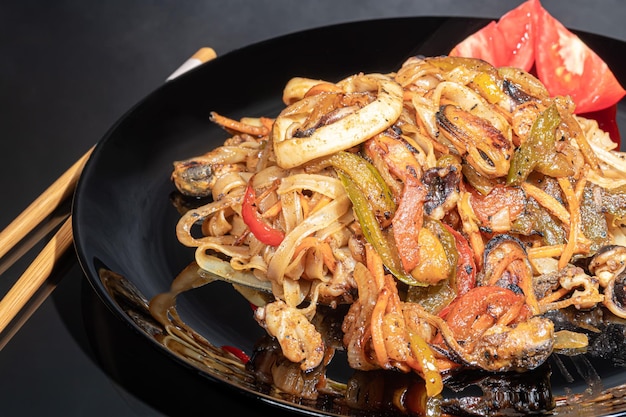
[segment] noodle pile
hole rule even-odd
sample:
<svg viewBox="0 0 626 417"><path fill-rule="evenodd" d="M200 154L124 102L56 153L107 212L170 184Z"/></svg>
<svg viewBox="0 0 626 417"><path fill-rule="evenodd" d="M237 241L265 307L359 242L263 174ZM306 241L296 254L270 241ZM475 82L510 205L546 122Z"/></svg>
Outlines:
<svg viewBox="0 0 626 417"><path fill-rule="evenodd" d="M260 287L271 288L271 299L258 305L254 318L280 342L284 355L307 371L323 363L329 348L313 323L317 305L351 305L343 323L344 347L354 369L394 369L422 374L432 396L441 392L441 374L460 367L476 367L491 371L532 369L542 363L554 349L585 346L584 336L556 332L544 312L571 307L587 309L603 305L625 318L615 294L621 290L623 265L597 256L626 244L622 221L626 199L626 165L623 155L597 122L574 115L574 105L568 97L550 97L542 84L530 74L515 68L496 68L479 59L412 57L391 74L356 74L338 82L292 78L283 91L284 110L275 118L252 117L235 120L213 112L211 118L231 134L223 145L205 154L175 163L172 178L182 194L211 199L209 203L183 213L176 230L181 244L196 248L195 261L202 270L246 274Z"/></svg>

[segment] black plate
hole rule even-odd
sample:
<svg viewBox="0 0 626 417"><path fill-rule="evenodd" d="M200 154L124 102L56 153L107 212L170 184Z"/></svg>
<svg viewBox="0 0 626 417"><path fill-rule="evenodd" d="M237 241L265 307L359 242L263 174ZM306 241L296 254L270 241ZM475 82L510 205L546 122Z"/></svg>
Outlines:
<svg viewBox="0 0 626 417"><path fill-rule="evenodd" d="M209 121L209 111L216 111L230 117L276 115L283 106L281 96L284 85L293 76L338 80L358 72L389 72L397 69L407 57L417 54L429 56L446 53L459 41L488 22L483 19L432 17L417 17L366 21L331 26L297 33L249 46L220 57L159 88L123 116L98 144L85 168L76 192L73 209L75 243L81 265L89 281L106 306L120 319L145 338L147 348L151 345L193 372L198 372L214 383L226 384L279 407L309 415L359 415L358 410L343 406L341 397L314 401L301 401L282 396L256 384L246 370L231 366L218 349L201 352L205 358L200 362L182 354L160 338L160 331L146 310L146 301L168 290L173 279L193 258L193 252L179 244L173 232L179 215L168 199L173 189L170 177L173 161L201 154L222 143L226 136L224 131ZM253 320L246 302L229 287L218 282L189 292L179 298L177 306L184 321L214 346L231 345L249 352L264 333ZM590 359L589 366L563 361L570 376L552 368L550 383L554 395L575 394L590 390L585 381L593 381L589 369L596 370L603 384L592 387L593 393L626 383L626 373L610 361ZM605 59L620 81L626 86L626 67L620 62L626 54L626 43L586 33L579 33L582 39ZM589 411L597 415L626 409L604 401ZM332 376L339 380L349 377L349 371L340 367ZM626 125L626 113L621 102L617 117L622 126ZM568 414L569 407L558 405L558 414ZM371 409L368 415L376 415L378 411Z"/></svg>

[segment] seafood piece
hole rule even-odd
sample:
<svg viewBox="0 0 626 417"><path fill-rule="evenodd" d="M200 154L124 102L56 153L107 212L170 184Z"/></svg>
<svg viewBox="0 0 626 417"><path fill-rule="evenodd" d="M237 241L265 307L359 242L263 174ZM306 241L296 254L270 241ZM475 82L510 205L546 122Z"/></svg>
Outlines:
<svg viewBox="0 0 626 417"><path fill-rule="evenodd" d="M272 336L276 337L281 347L283 355L291 361L299 364L302 370L311 370L321 364L325 354L325 345L321 335L303 313L296 308L290 307L280 299L255 310L254 316L258 323Z"/></svg>
<svg viewBox="0 0 626 417"><path fill-rule="evenodd" d="M185 195L195 197L209 197L218 179L230 173L247 172L251 163L259 152L261 142L248 135L237 135L227 141L225 145L216 148L200 156L174 162L171 179L178 190Z"/></svg>
<svg viewBox="0 0 626 417"><path fill-rule="evenodd" d="M541 312L565 308L572 305L579 309L584 309L593 308L595 305L604 301L605 296L599 292L599 282L597 278L587 275L581 267L569 267L559 271L556 275L560 288L542 298L539 302ZM569 298L562 298L570 294Z"/></svg>
<svg viewBox="0 0 626 417"><path fill-rule="evenodd" d="M379 368L374 361L374 354L368 338L371 337L370 330L372 312L376 303L378 291L378 286L370 273L362 263L356 263L354 271L354 278L357 282L358 294L358 298L350 307L348 312L344 318L342 325L342 329L344 333L344 337L343 341L346 348L348 362L351 368L365 371Z"/></svg>
<svg viewBox="0 0 626 417"><path fill-rule="evenodd" d="M445 167L437 167L426 170L422 178L422 181L428 190L424 203L424 210L427 215L435 219L440 220L445 216L448 211L455 207L459 197L459 186L461 179L461 172L455 165L450 165Z"/></svg>
<svg viewBox="0 0 626 417"><path fill-rule="evenodd" d="M475 115L457 106L451 105L442 105L436 115L437 123L441 132L452 144L458 153L462 156L482 175L488 178L498 178L506 175L509 170L509 161L513 154L514 149L511 142L495 127L486 119Z"/></svg>
<svg viewBox="0 0 626 417"><path fill-rule="evenodd" d="M503 79L503 91L517 104L522 104L531 101L539 101L551 96L541 81L529 73L519 68L507 67L500 67L496 70Z"/></svg>
<svg viewBox="0 0 626 417"><path fill-rule="evenodd" d="M601 247L591 259L588 267L590 272L598 278L599 284L603 287L607 287L610 281L623 272L626 268L626 247L618 245L610 245Z"/></svg>
<svg viewBox="0 0 626 417"><path fill-rule="evenodd" d="M496 325L489 328L477 342L472 353L463 357L466 361L485 370L499 372L512 370L521 371L535 368L544 363L553 351L554 326L551 320L540 317L533 317L527 321L522 322L513 327L501 325Z"/></svg>
<svg viewBox="0 0 626 417"><path fill-rule="evenodd" d="M601 248L591 259L588 267L590 272L598 279L600 286L604 287L604 297L603 304L613 313L619 317L626 319L626 247L618 245L609 245Z"/></svg>
<svg viewBox="0 0 626 417"><path fill-rule="evenodd" d="M538 316L530 317L531 313L524 301L524 297L504 288L491 286L473 288L454 302L444 319L424 312L422 317L439 330L443 344L438 344L438 351L452 360L465 366L477 368L492 372L519 371L533 369L543 364L553 351L554 326L551 320Z"/></svg>
<svg viewBox="0 0 626 417"><path fill-rule="evenodd" d="M523 244L519 239L507 234L501 234L494 237L486 244L484 256L483 269L477 278L479 285L496 285L505 288L511 289L516 292L521 291L524 295L526 304L529 306L534 314L538 313L539 309L533 286L533 275L532 268Z"/></svg>
<svg viewBox="0 0 626 417"><path fill-rule="evenodd" d="M621 318L626 318L626 275L623 270L619 275L613 277L608 283L604 291L604 297L603 304L614 314Z"/></svg>
<svg viewBox="0 0 626 417"><path fill-rule="evenodd" d="M301 129L315 108L324 98L325 94L319 94L306 97L283 110L276 119L270 136L272 141L278 165L285 169L293 168L311 160L353 147L390 127L401 115L403 103L403 94L401 86L385 75L380 74L354 75L338 83L346 95L351 97L367 95L367 104L357 105L335 117L308 129Z"/></svg>
<svg viewBox="0 0 626 417"><path fill-rule="evenodd" d="M343 342L347 349L350 366L357 370L393 369L405 372L414 371L423 377L430 397L436 395L443 389L442 379L432 351L424 337L430 338L429 331L423 327L424 323L417 319L411 308L405 309L408 305L420 308L417 304L401 302L398 293L395 281L392 275L384 273L382 261L369 246L367 253L368 265L356 264L355 273L359 295L358 299L351 305L342 325L344 336Z"/></svg>

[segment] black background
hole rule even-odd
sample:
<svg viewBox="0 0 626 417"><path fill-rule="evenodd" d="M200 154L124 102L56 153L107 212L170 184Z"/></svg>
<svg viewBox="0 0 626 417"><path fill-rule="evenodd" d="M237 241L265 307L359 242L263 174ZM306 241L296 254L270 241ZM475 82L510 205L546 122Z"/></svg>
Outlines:
<svg viewBox="0 0 626 417"><path fill-rule="evenodd" d="M0 4L0 229L6 226L79 157L104 135L119 117L158 86L199 47L212 46L220 55L252 43L297 31L328 24L383 17L442 15L497 18L520 2L508 0L415 0L411 1L337 0L305 1L274 0L258 1L165 1L113 0L96 2L72 0L4 0ZM86 284L74 254L71 250L52 277L61 284L20 329L15 325L0 338L3 348L0 352L0 415L13 416L61 415L66 416L120 416L215 415L225 407L228 415L280 415L284 413L222 387L215 387L149 350L126 329L107 314ZM626 41L626 3L620 0L543 0L544 7L568 27L603 35ZM5 294L40 248L40 244L0 276L0 296ZM112 341L111 345L93 347L90 341L95 333Z"/></svg>

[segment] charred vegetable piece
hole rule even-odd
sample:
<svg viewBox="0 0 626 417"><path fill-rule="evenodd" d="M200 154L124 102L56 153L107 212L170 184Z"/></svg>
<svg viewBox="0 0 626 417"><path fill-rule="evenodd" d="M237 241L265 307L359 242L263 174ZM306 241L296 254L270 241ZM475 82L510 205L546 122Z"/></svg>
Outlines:
<svg viewBox="0 0 626 417"><path fill-rule="evenodd" d="M392 273L397 278L401 281L409 285L425 285L414 278L403 270L399 255L394 245L390 243L389 237L384 233L380 227L364 193L359 188L352 178L345 174L343 171L339 170L338 175L341 180L352 203L357 217L366 240L374 247L382 259L384 264Z"/></svg>
<svg viewBox="0 0 626 417"><path fill-rule="evenodd" d="M556 105L552 105L538 116L532 127L527 140L518 147L515 152L511 162L507 177L507 185L520 185L536 167L554 153L555 143L556 142L555 131L561 120Z"/></svg>
<svg viewBox="0 0 626 417"><path fill-rule="evenodd" d="M459 67L460 67L473 72L490 74L495 72L495 68L489 63L481 59L455 56L442 56L427 58L428 62L436 67L446 71L451 71Z"/></svg>
<svg viewBox="0 0 626 417"><path fill-rule="evenodd" d="M556 245L565 243L566 239L566 233L562 226L557 222L545 208L541 206L533 199L529 199L526 203L524 212L512 223L512 231L519 234L526 235L540 235L545 245Z"/></svg>
<svg viewBox="0 0 626 417"><path fill-rule="evenodd" d="M458 294L456 279L457 260L459 256L454 236L450 232L441 222L428 218L420 232L420 256L422 260L419 266L412 271L411 275L420 281L430 283L427 287L410 287L407 294L407 301L418 303L428 312L432 314L437 314L451 302ZM427 233L432 240L428 241L424 237Z"/></svg>
<svg viewBox="0 0 626 417"><path fill-rule="evenodd" d="M591 250L596 251L600 248L608 244L610 240L610 236L607 221L601 205L601 190L599 186L588 184L584 187L583 196L580 207L582 228L584 236L592 241Z"/></svg>
<svg viewBox="0 0 626 417"><path fill-rule="evenodd" d="M367 200L382 227L387 226L396 208L391 191L375 167L365 159L353 153L343 151L334 154L324 160L336 169L340 169L351 178Z"/></svg>
<svg viewBox="0 0 626 417"><path fill-rule="evenodd" d="M459 185L461 178L461 167L451 164L444 167L437 167L426 170L422 178L422 182L427 188L427 194L424 203L424 213L433 218L440 219L444 217L446 213L450 208L454 207L459 197Z"/></svg>
<svg viewBox="0 0 626 417"><path fill-rule="evenodd" d="M623 221L626 217L626 187L624 186L611 189L602 189L602 206L606 211L614 216L616 221Z"/></svg>

